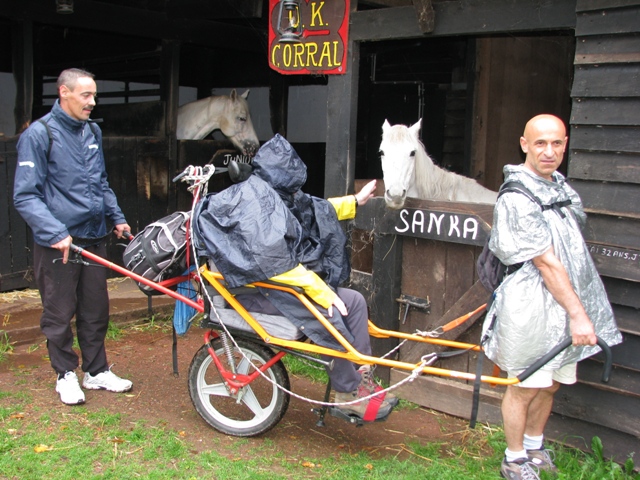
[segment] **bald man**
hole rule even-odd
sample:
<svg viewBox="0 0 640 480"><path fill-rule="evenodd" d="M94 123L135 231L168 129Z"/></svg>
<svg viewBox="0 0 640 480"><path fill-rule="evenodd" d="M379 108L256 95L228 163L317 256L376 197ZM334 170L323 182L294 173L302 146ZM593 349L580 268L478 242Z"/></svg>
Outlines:
<svg viewBox="0 0 640 480"><path fill-rule="evenodd" d="M496 204L489 248L506 265L524 264L521 268L507 276L495 293L495 299L486 317L483 332L488 338L485 348L486 355L511 377L515 377L558 344L570 336L573 344L523 382L507 387L502 404L502 412L507 446L500 474L507 479L538 479L539 470L558 470L543 443L543 432L551 411L554 394L562 384L576 383L577 362L598 352L596 335L612 346L622 341L602 283L581 234L586 218L580 198L557 170L562 163L568 140L565 124L553 115L543 114L528 120L519 144L526 156L524 164L504 166L505 182L520 182L539 199L544 208L520 192L507 192L501 195Z"/></svg>

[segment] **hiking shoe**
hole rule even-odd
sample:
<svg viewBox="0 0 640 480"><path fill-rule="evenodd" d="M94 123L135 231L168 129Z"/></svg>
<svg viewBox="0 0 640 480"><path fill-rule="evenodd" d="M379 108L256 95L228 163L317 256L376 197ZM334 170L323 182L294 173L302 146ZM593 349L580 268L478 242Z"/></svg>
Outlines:
<svg viewBox="0 0 640 480"><path fill-rule="evenodd" d="M528 461L536 466L540 470L556 473L558 469L554 463L555 454L553 450L547 449L543 445L540 449L532 450L527 450Z"/></svg>
<svg viewBox="0 0 640 480"><path fill-rule="evenodd" d="M383 390L383 388L376 384L374 377L373 372L370 365L362 365L358 370L362 378L360 386L368 391L367 395ZM391 392L385 392L384 400L388 402L393 408L399 403L399 399Z"/></svg>
<svg viewBox="0 0 640 480"><path fill-rule="evenodd" d="M386 418L394 408L389 403L378 396L360 402L348 405L338 405L336 407L348 415L355 415L367 422ZM366 389L360 387L352 392L336 392L334 402L341 403L351 402L355 400L369 396L370 392Z"/></svg>
<svg viewBox="0 0 640 480"><path fill-rule="evenodd" d="M77 376L74 371L67 371L62 378L59 377L56 384L56 392L59 393L61 402L68 405L76 405L85 403L85 397L84 393L80 387Z"/></svg>
<svg viewBox="0 0 640 480"><path fill-rule="evenodd" d="M94 376L87 372L85 372L83 383L83 387L87 389L102 389L118 393L129 391L132 387L132 383L130 380L122 379L116 375L110 370L105 371Z"/></svg>
<svg viewBox="0 0 640 480"><path fill-rule="evenodd" d="M537 467L531 464L527 458L518 459L512 462L508 462L505 457L502 463L500 473L502 477L511 480L540 480Z"/></svg>

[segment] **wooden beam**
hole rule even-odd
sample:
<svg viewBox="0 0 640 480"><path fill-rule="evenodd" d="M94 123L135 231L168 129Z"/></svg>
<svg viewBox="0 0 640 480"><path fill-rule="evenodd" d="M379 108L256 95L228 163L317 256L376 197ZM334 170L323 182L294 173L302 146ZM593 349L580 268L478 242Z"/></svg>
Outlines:
<svg viewBox="0 0 640 480"><path fill-rule="evenodd" d="M503 0L485 0L481 2L470 0L462 0L454 2L442 2L433 4L436 19L434 29L428 36L469 35L508 32L544 31L575 28L576 22L575 8L576 0L560 0L542 3L537 0L515 0L507 2ZM420 29L414 6L408 6L355 12L351 16L350 38L356 41L372 41L421 37L425 35Z"/></svg>
<svg viewBox="0 0 640 480"><path fill-rule="evenodd" d="M431 0L413 0L413 5L416 11L418 22L420 29L424 34L433 32L434 28L435 18L435 12Z"/></svg>
<svg viewBox="0 0 640 480"><path fill-rule="evenodd" d="M39 23L108 32L126 35L135 35L145 38L179 40L186 43L192 43L210 47L227 48L232 46L234 50L257 52L266 52L266 32L262 32L255 28L251 28L229 23L217 22L199 18L183 19L176 19L164 13L105 3L94 0L83 0L75 3L74 13L69 15L56 14L54 1L30 0L22 0L18 2L4 2L1 15L16 20L29 20Z"/></svg>
<svg viewBox="0 0 640 480"><path fill-rule="evenodd" d="M360 59L360 44L350 39L348 48L347 73L340 75L330 75L328 83L327 118L326 152L324 198L345 195L354 191L355 166L356 154L356 132Z"/></svg>

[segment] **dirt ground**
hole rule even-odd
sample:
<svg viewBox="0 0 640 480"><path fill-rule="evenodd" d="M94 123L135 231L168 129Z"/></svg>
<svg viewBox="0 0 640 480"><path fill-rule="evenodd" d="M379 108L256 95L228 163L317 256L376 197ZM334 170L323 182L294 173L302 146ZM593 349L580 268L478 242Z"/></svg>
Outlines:
<svg viewBox="0 0 640 480"><path fill-rule="evenodd" d="M180 375L176 378L172 375L171 354L171 333L157 329L129 329L121 339L107 341L108 356L114 372L133 381L134 389L126 394L115 394L103 391L86 391L85 407L91 411L102 409L125 415L124 422L143 420L149 425L162 425L176 430L189 445L193 453L214 450L231 458L237 458L241 450L250 452L251 448L237 449L239 442L249 442L249 447L258 447L265 442L288 459L302 461L324 458L343 453L353 454L363 451L375 457L389 456L404 459L414 455L407 445L414 443L424 444L428 442L455 443L463 442L467 432L466 421L421 408L404 408L393 412L386 421L357 427L327 414L325 427L316 426L317 416L311 410L314 405L292 397L286 414L275 428L263 435L245 440L225 435L214 430L198 415L191 402L187 386L187 372L191 359L202 344L204 331L194 327L179 342L178 354ZM40 344L37 349L32 346L17 346L10 358L0 364L0 388L4 391L29 390L34 403L27 408L56 411L77 408L62 405L54 390L55 376L48 363L45 344ZM292 392L318 400L323 398L325 386L291 376Z"/></svg>

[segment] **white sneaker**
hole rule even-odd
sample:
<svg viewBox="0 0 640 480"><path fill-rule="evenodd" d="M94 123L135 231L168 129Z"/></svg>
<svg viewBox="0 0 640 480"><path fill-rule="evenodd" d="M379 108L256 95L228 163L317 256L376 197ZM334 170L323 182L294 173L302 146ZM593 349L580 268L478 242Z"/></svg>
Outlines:
<svg viewBox="0 0 640 480"><path fill-rule="evenodd" d="M132 381L120 378L109 369L92 377L87 371L85 373L83 381L83 387L86 389L104 389L113 392L119 393L131 390L132 386Z"/></svg>
<svg viewBox="0 0 640 480"><path fill-rule="evenodd" d="M64 377L57 380L56 387L56 392L59 393L61 401L65 404L70 405L76 405L85 403L85 397L84 393L80 387L77 376L72 370L65 373Z"/></svg>

